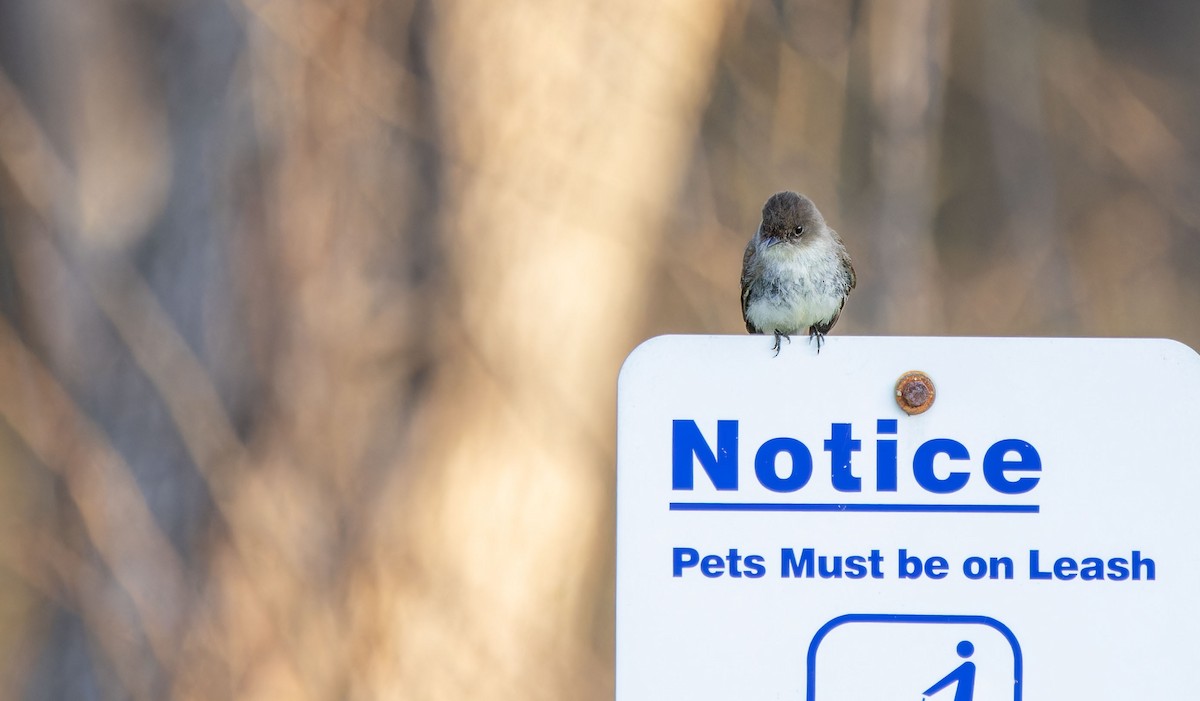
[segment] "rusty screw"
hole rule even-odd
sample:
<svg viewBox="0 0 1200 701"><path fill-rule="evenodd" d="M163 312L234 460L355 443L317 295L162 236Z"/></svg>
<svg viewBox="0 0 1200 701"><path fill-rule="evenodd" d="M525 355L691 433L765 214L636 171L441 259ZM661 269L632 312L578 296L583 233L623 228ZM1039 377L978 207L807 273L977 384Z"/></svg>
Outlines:
<svg viewBox="0 0 1200 701"><path fill-rule="evenodd" d="M932 381L925 373L918 371L910 371L900 377L895 388L895 394L897 403L903 411L910 415L921 414L930 408L935 398L935 389Z"/></svg>

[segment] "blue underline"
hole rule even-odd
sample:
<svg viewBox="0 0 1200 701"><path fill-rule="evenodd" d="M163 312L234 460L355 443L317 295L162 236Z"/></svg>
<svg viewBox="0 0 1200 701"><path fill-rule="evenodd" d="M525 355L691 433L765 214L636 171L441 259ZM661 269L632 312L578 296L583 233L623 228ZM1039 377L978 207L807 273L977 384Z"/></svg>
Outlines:
<svg viewBox="0 0 1200 701"><path fill-rule="evenodd" d="M1039 505L977 504L921 504L881 503L877 504L787 503L699 502L670 502L670 511L728 511L751 512L841 512L902 513L1039 513Z"/></svg>

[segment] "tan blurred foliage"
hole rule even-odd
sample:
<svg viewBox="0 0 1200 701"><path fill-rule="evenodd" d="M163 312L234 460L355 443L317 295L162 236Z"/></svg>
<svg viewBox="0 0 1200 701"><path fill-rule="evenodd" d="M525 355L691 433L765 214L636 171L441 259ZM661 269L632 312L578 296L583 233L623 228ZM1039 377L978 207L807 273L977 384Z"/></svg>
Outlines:
<svg viewBox="0 0 1200 701"><path fill-rule="evenodd" d="M853 253L860 280L836 333L1150 335L1200 344L1200 53L1191 47L1200 11L1175 2L698 2L372 1L27 0L0 4L0 695L5 698L204 699L598 699L612 696L614 392L619 362L640 339L663 332L740 333L736 283L741 251L767 195L788 187L812 194Z"/></svg>

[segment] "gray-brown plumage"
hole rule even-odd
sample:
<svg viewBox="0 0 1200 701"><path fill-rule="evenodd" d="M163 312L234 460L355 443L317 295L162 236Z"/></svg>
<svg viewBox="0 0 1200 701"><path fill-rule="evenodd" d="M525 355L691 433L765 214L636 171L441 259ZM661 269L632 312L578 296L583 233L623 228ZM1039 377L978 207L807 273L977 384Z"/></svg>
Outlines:
<svg viewBox="0 0 1200 701"><path fill-rule="evenodd" d="M809 198L787 190L771 196L764 205L760 226L745 249L741 279L741 296L743 316L748 332L774 334L777 354L782 338L804 331L817 341L818 353L824 336L838 320L848 294L856 285L856 276L848 253L836 231L829 227L819 211Z"/></svg>

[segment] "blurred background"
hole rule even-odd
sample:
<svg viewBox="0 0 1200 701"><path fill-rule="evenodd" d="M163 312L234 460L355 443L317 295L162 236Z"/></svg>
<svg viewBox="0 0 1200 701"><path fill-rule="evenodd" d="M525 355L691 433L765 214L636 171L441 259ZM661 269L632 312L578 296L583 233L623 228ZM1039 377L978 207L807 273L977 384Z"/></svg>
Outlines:
<svg viewBox="0 0 1200 701"><path fill-rule="evenodd" d="M612 697L615 381L622 358L641 340L662 333L743 333L738 294L741 252L770 193L789 188L811 195L850 248L860 279L834 334L1167 336L1200 347L1200 4L1168 0L723 2L686 0L443 0L1 0L0 5L0 697L7 699L603 699Z"/></svg>

